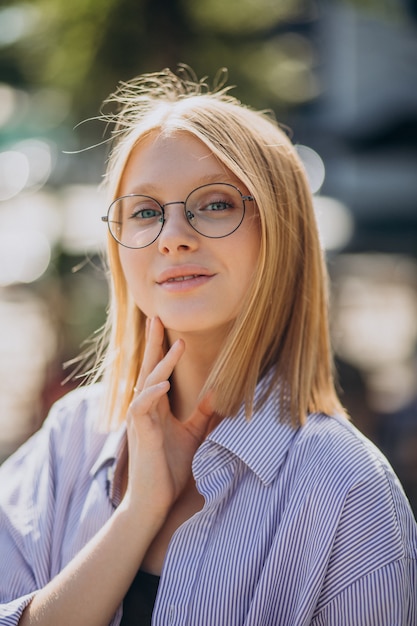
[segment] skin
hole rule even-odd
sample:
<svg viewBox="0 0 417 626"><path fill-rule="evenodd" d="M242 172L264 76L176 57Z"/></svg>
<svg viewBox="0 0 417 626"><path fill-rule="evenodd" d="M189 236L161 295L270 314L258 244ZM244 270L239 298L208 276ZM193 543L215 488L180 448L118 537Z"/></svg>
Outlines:
<svg viewBox="0 0 417 626"><path fill-rule="evenodd" d="M185 419L194 408L201 388L248 291L259 253L260 237L255 202L247 202L245 219L238 229L228 237L216 239L204 237L193 230L184 217L183 204L167 206L167 219L159 238L148 247L137 250L119 247L120 259L129 288L137 305L149 318L158 317L166 330L169 346L180 337L188 348L174 372L173 387L170 397L172 407L178 419ZM238 187L245 194L249 193L242 184L211 152L204 144L192 136L183 133L169 137L151 136L132 151L121 181L120 195L139 193L154 196L161 204L184 200L193 189L208 182L228 182ZM206 275L201 278L173 284L163 280L171 271L186 275L200 273Z"/></svg>
<svg viewBox="0 0 417 626"><path fill-rule="evenodd" d="M215 239L206 238L193 230L184 217L183 206L174 204L166 208L167 220L159 237L152 245L136 250L119 246L119 255L127 283L137 305L149 318L160 317L171 341L179 336L188 337L192 334L215 333L220 337L225 334L231 321L235 319L248 288L259 252L259 234L253 224L255 211L253 202L246 202L247 214L242 225L228 237ZM172 137L152 136L132 151L121 181L120 195L138 193L153 195L161 204L184 200L192 190L207 182L229 182L237 186L244 193L248 193L240 181L227 170L205 145L191 135L183 133ZM163 279L170 270L179 274L189 275L201 272L204 276L184 282L171 283Z"/></svg>
<svg viewBox="0 0 417 626"><path fill-rule="evenodd" d="M215 419L207 403L197 407L186 422L179 422L171 413L167 399L168 379L184 348L180 341L174 344L169 352L161 359L163 328L156 318L151 325L143 366L137 382L140 391L132 403L127 416L129 455L129 479L123 500L113 515L97 534L55 578L37 593L24 612L19 625L102 626L108 624L127 591L155 538L164 526L175 503L180 502L190 480L190 467L195 451L212 427Z"/></svg>
<svg viewBox="0 0 417 626"><path fill-rule="evenodd" d="M146 249L134 251L120 247L120 256L128 285L137 304L149 318L144 359L135 387L136 392L126 417L129 456L125 476L125 492L121 503L107 523L71 562L44 588L39 591L21 616L20 625L101 626L108 624L127 591L139 567L154 573L160 573L169 541L176 528L203 506L202 498L196 489L191 473L192 459L198 447L220 419L211 409L209 396L198 404L197 399L212 362L247 290L259 249L259 236L254 206L248 213L239 229L226 239L210 240L194 232L186 221L181 206L171 205L167 222L158 240ZM122 180L122 193L149 192L163 203L183 199L208 176L214 176L218 182L230 182L242 186L213 156L203 144L187 135L168 139L151 139L132 153ZM192 281L179 288L161 285L157 277L175 267L187 272L187 266L202 267L210 278ZM166 331L170 346L165 355L163 350Z"/></svg>

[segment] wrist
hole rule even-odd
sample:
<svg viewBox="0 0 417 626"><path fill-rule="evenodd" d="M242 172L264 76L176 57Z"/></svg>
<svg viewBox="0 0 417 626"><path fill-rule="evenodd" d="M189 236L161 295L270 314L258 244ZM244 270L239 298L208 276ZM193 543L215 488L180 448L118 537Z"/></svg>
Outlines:
<svg viewBox="0 0 417 626"><path fill-rule="evenodd" d="M147 499L142 499L137 496L132 497L128 490L117 508L113 516L117 522L125 527L123 532L130 532L136 535L140 523L141 535L145 533L152 540L164 523L170 509L170 504L159 501L158 497Z"/></svg>

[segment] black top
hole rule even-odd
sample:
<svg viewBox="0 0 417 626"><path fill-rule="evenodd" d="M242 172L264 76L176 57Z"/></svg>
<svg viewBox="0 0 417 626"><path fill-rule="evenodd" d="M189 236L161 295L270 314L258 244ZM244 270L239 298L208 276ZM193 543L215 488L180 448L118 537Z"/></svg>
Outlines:
<svg viewBox="0 0 417 626"><path fill-rule="evenodd" d="M123 614L121 622L121 626L150 626L157 592L160 578L158 576L147 573L143 571L139 570L126 595L123 602Z"/></svg>

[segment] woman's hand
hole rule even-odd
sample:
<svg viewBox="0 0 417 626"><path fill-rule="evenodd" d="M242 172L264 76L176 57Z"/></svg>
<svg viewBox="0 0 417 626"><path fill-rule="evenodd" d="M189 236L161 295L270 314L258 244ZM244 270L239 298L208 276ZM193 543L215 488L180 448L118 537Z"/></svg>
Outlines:
<svg viewBox="0 0 417 626"><path fill-rule="evenodd" d="M163 356L164 328L159 318L154 318L147 325L147 342L142 366L135 388L135 394L127 416L127 431L129 452L128 481L124 504L130 506L147 501L156 514L165 517L169 510L184 488L190 477L192 459L198 447L208 433L213 416L209 399L205 398L185 422L181 422L172 414L167 394L170 388L169 379L175 367L185 350L184 342L178 339Z"/></svg>
<svg viewBox="0 0 417 626"><path fill-rule="evenodd" d="M136 391L127 416L127 426L129 453L128 480L127 490L122 502L104 526L61 572L37 593L22 615L20 623L25 626L39 625L52 626L59 624L65 626L81 625L96 626L108 624L127 591L139 566L170 509L190 478L192 460L198 446L202 442L211 426L212 413L208 399L200 404L186 422L181 423L172 415L167 395L170 385L168 380L185 349L184 342L178 341L163 355L164 330L160 321L155 319L149 324L147 344L142 368L138 378Z"/></svg>

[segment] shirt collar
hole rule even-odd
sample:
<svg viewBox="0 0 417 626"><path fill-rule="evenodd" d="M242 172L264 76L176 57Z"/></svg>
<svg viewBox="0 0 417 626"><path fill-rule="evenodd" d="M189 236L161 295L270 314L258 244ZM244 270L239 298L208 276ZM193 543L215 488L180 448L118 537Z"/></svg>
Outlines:
<svg viewBox="0 0 417 626"><path fill-rule="evenodd" d="M110 432L102 449L96 461L91 470L92 476L96 476L102 469L107 469L106 488L107 494L113 506L117 507L121 500L122 496L122 474L127 462L127 443L126 424L124 423L115 431Z"/></svg>
<svg viewBox="0 0 417 626"><path fill-rule="evenodd" d="M124 422L118 429L109 433L99 455L91 469L91 475L95 476L103 467L112 465L114 461L120 458L126 446L126 425Z"/></svg>
<svg viewBox="0 0 417 626"><path fill-rule="evenodd" d="M230 454L242 460L260 479L266 485L272 482L284 461L292 441L298 430L291 425L288 413L282 405L279 385L275 385L269 391L267 399L260 410L255 412L250 421L246 418L243 405L235 417L223 419L198 449L193 462L193 471L196 479L201 478L220 465L230 462ZM127 460L127 446L126 425L124 422L117 430L110 433L91 471L92 475L96 475L103 467L108 467L109 498L113 501L120 499L117 493L121 473ZM254 406L270 384L270 376L267 376L257 384L254 401ZM213 446L222 448L226 454L214 456L209 452Z"/></svg>
<svg viewBox="0 0 417 626"><path fill-rule="evenodd" d="M298 430L291 425L288 413L282 405L279 385L275 385L269 390L267 399L260 410L256 411L250 420L246 419L244 406L234 418L225 418L216 428L198 450L194 462L193 470L196 479L201 478L215 468L216 462L213 455L209 451L214 445L219 446L229 454L218 454L218 463L222 465L230 461L230 453L237 457L247 465L259 478L266 485L271 483L276 476L285 458L291 444ZM267 376L258 384L255 395L255 406L261 395L267 390L271 378Z"/></svg>

